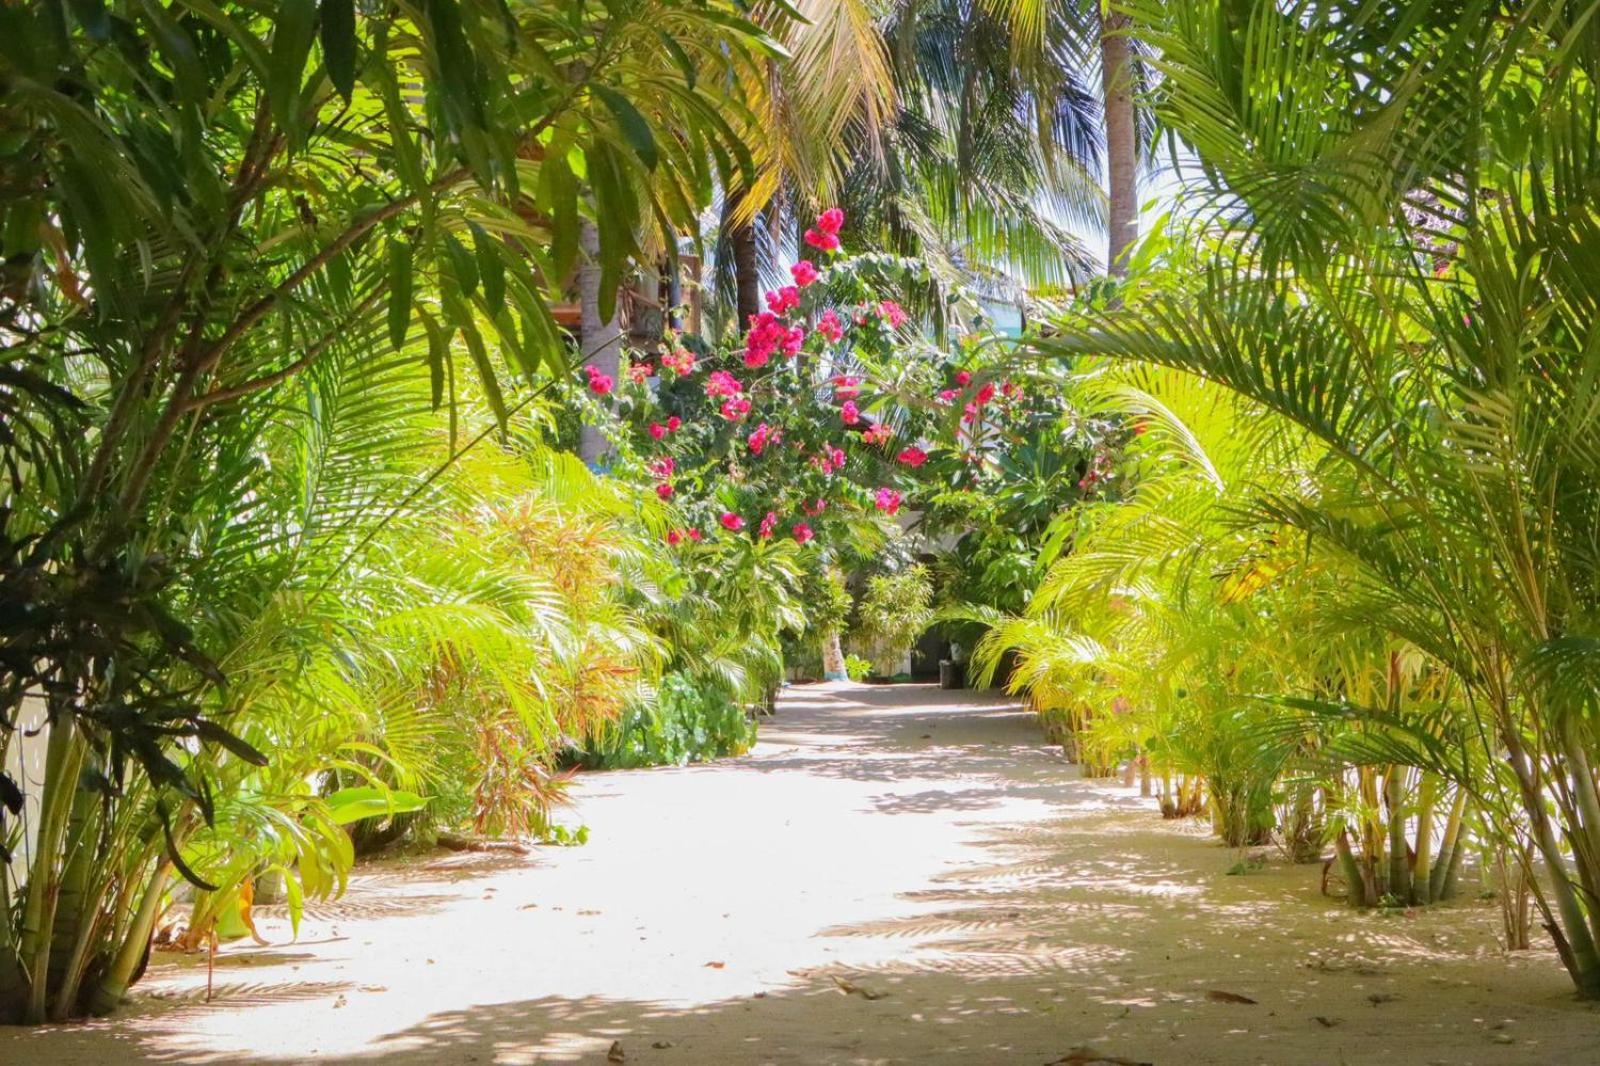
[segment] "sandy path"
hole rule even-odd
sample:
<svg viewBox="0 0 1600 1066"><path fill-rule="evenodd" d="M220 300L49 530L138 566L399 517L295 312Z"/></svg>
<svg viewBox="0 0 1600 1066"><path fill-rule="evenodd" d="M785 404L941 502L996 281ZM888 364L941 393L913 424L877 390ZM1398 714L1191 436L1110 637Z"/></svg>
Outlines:
<svg viewBox="0 0 1600 1066"><path fill-rule="evenodd" d="M1021 712L970 693L832 685L799 689L785 700L752 756L711 765L586 776L568 820L592 827L588 847L540 850L531 858L469 856L365 866L345 899L316 907L295 943L280 919L262 923L273 948L228 947L218 962L219 1002L203 1004L204 963L164 958L117 1018L77 1026L0 1032L0 1063L386 1061L495 1063L601 1061L619 1039L629 1063L1050 1063L1087 1044L1100 1054L1153 1063L1600 1063L1600 1011L1574 1002L1550 953L1505 958L1494 948L1492 906L1465 904L1411 918L1352 914L1317 897L1315 868L1274 865L1248 876L1222 876L1236 858L1195 827L1164 823L1128 789L1078 779ZM1256 1005L1212 1001L1210 989L1252 997Z"/></svg>

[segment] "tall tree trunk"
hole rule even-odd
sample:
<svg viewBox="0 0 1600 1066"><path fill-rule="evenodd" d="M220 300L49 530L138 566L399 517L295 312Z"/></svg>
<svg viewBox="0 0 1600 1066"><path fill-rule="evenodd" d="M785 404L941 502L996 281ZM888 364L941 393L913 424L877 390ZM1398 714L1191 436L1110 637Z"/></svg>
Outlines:
<svg viewBox="0 0 1600 1066"><path fill-rule="evenodd" d="M845 663L845 657L841 647L840 633L836 630L830 630L822 636L822 655L824 676L825 680L843 680L848 678Z"/></svg>
<svg viewBox="0 0 1600 1066"><path fill-rule="evenodd" d="M1101 53L1109 208L1108 217L1108 273L1119 278L1126 274L1128 250L1136 238L1138 209L1136 179L1138 156L1133 90L1134 86L1131 42L1126 35L1129 20L1121 13L1109 12L1102 19L1100 43Z"/></svg>
<svg viewBox="0 0 1600 1066"><path fill-rule="evenodd" d="M578 281L580 312L580 356L585 363L594 365L600 372L618 378L621 358L620 301L609 320L602 319L600 308L601 279L598 230L593 222L585 220L581 225L580 238L583 259L579 267ZM586 423L580 429L579 456L590 466L598 466L610 447L605 437L597 428Z"/></svg>
<svg viewBox="0 0 1600 1066"><path fill-rule="evenodd" d="M734 222L744 199L743 191L728 196L723 218L726 240L730 247L733 260L736 289L737 330L742 333L750 316L759 314L761 309L760 291L761 285L757 258L756 229L753 221Z"/></svg>

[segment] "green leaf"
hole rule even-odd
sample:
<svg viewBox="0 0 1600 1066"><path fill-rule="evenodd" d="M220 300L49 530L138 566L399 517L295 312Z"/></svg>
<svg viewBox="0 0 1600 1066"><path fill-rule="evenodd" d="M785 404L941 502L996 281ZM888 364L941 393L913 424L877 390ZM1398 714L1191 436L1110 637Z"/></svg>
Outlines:
<svg viewBox="0 0 1600 1066"><path fill-rule="evenodd" d="M325 68L334 87L347 102L351 99L355 80L356 64L356 42L354 0L320 0L320 36Z"/></svg>
<svg viewBox="0 0 1600 1066"><path fill-rule="evenodd" d="M275 118L280 128L290 133L292 139L298 140L300 90L315 30L317 13L314 0L285 0L279 5L272 42L267 93Z"/></svg>
<svg viewBox="0 0 1600 1066"><path fill-rule="evenodd" d="M635 153L647 169L654 170L658 161L657 145L648 122L627 97L607 86L595 83L591 88L613 113L624 136Z"/></svg>
<svg viewBox="0 0 1600 1066"><path fill-rule="evenodd" d="M411 315L413 281L412 250L409 243L395 238L388 243L388 266L390 290L390 298L388 308L388 327L391 344L396 349L401 348L405 341Z"/></svg>
<svg viewBox="0 0 1600 1066"><path fill-rule="evenodd" d="M264 768L269 762L268 757L230 731L215 722L205 719L195 721L196 733L201 740L217 744L250 764Z"/></svg>
<svg viewBox="0 0 1600 1066"><path fill-rule="evenodd" d="M500 252L500 241L476 223L471 223L470 227L473 233L479 280L488 313L493 317L505 306L505 267Z"/></svg>
<svg viewBox="0 0 1600 1066"><path fill-rule="evenodd" d="M479 281L478 272L475 258L453 234L446 233L442 236L451 268L451 273L463 297L469 296L477 289Z"/></svg>
<svg viewBox="0 0 1600 1066"><path fill-rule="evenodd" d="M348 825L367 818L389 816L422 810L427 801L422 797L410 792L369 787L356 787L337 791L325 798L332 821L338 825Z"/></svg>
<svg viewBox="0 0 1600 1066"><path fill-rule="evenodd" d="M578 183L564 153L551 153L541 165L540 176L543 206L550 221L552 237L549 252L551 268L557 282L564 281L574 269L579 248L580 216L578 205Z"/></svg>
<svg viewBox="0 0 1600 1066"><path fill-rule="evenodd" d="M446 374L446 363L450 356L449 337L437 321L429 313L418 311L429 340L428 360L430 371L431 395L431 405L433 410L437 411L443 399Z"/></svg>

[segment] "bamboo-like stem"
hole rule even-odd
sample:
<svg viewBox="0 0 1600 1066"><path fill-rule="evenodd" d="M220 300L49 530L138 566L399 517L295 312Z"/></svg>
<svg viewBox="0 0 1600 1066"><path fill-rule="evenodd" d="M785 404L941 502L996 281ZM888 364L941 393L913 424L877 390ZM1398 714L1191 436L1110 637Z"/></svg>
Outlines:
<svg viewBox="0 0 1600 1066"><path fill-rule="evenodd" d="M1351 905L1358 907L1368 906L1376 901L1367 898L1366 889L1366 878L1351 848L1347 832L1342 826L1334 838L1336 854L1348 887L1348 900Z"/></svg>
<svg viewBox="0 0 1600 1066"><path fill-rule="evenodd" d="M171 862L163 860L154 871L139 908L111 964L90 992L87 1006L92 1013L103 1014L115 1008L122 1000L149 946L151 934L171 870Z"/></svg>
<svg viewBox="0 0 1600 1066"><path fill-rule="evenodd" d="M27 1023L36 1024L45 1021L54 917L60 884L62 845L86 747L70 712L62 712L51 722L37 840L26 891L19 956L27 974L28 986L23 1018Z"/></svg>
<svg viewBox="0 0 1600 1066"><path fill-rule="evenodd" d="M1434 776L1424 772L1420 780L1415 843L1415 860L1411 870L1412 886L1411 901L1424 906L1432 901L1431 874L1433 836L1432 831L1433 814L1438 792L1438 781Z"/></svg>
<svg viewBox="0 0 1600 1066"><path fill-rule="evenodd" d="M1430 875L1429 893L1432 900L1441 901L1449 898L1452 872L1459 867L1465 848L1461 833L1467 799L1466 790L1457 788L1441 839L1439 854Z"/></svg>
<svg viewBox="0 0 1600 1066"><path fill-rule="evenodd" d="M1408 862L1403 809L1403 783L1401 779L1403 767L1391 766L1385 778L1385 801L1388 825L1389 851L1387 894L1404 903L1411 898L1410 871Z"/></svg>

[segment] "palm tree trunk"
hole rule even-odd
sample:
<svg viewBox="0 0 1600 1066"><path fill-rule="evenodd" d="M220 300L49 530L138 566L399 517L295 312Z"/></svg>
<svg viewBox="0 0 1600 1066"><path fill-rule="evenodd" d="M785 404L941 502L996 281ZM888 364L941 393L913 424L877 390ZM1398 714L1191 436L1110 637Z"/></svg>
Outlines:
<svg viewBox="0 0 1600 1066"><path fill-rule="evenodd" d="M848 677L839 631L831 630L822 637L822 655L824 676L824 680L844 680Z"/></svg>
<svg viewBox="0 0 1600 1066"><path fill-rule="evenodd" d="M598 229L593 222L586 220L581 224L580 243L583 255L578 274L580 313L580 355L583 362L594 365L601 373L617 378L620 369L621 355L620 307L616 308L609 320L602 319L600 308L601 278ZM595 427L586 423L580 429L579 456L590 466L599 465L610 446L604 435Z"/></svg>
<svg viewBox="0 0 1600 1066"><path fill-rule="evenodd" d="M743 191L729 195L723 217L726 240L731 249L736 287L737 328L741 333L750 317L759 314L761 309L760 290L761 286L757 256L757 236L754 220L735 221L744 198Z"/></svg>
<svg viewBox="0 0 1600 1066"><path fill-rule="evenodd" d="M1103 17L1100 37L1108 194L1108 273L1119 278L1126 274L1128 250L1137 236L1137 198L1136 175L1138 158L1133 86L1132 48L1127 33L1128 19L1122 13L1110 12Z"/></svg>

